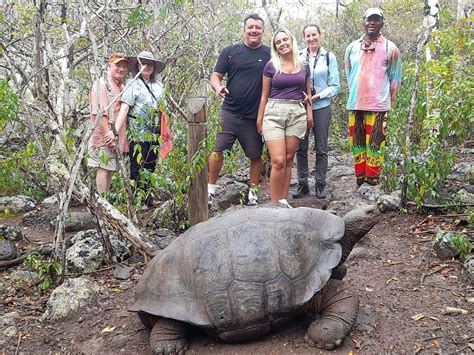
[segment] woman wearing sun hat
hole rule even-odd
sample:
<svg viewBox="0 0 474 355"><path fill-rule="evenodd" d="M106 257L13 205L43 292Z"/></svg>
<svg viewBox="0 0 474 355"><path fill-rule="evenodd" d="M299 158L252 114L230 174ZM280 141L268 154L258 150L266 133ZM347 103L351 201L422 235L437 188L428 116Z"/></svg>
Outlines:
<svg viewBox="0 0 474 355"><path fill-rule="evenodd" d="M164 93L164 88L162 83L157 80L157 75L164 70L166 64L156 59L150 51L142 51L135 57L129 57L128 67L133 77L135 77L137 73L141 73L136 80L132 81L123 94L122 93L120 112L116 122L116 126L117 132L127 121L127 131L130 147L129 151L130 159L130 178L135 181L137 187L140 180L140 171L143 169L153 172L155 168L158 155L159 145L158 139L160 132L160 122L161 114L159 110L159 105ZM146 183L145 192L150 184Z"/></svg>

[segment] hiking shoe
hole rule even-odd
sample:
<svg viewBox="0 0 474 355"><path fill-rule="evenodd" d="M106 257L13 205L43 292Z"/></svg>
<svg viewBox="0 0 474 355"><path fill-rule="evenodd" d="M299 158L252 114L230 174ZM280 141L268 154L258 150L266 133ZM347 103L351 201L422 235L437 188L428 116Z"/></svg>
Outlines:
<svg viewBox="0 0 474 355"><path fill-rule="evenodd" d="M319 199L325 199L326 197L325 186L319 186L317 185L315 189L315 197Z"/></svg>
<svg viewBox="0 0 474 355"><path fill-rule="evenodd" d="M297 199L301 198L310 192L308 185L298 185L297 191L294 193L292 195L293 198Z"/></svg>
<svg viewBox="0 0 474 355"><path fill-rule="evenodd" d="M215 199L215 194L209 193L208 194L208 206L210 206L214 203Z"/></svg>
<svg viewBox="0 0 474 355"><path fill-rule="evenodd" d="M286 207L291 209L293 208L288 202L286 199L281 199L277 202L280 204Z"/></svg>
<svg viewBox="0 0 474 355"><path fill-rule="evenodd" d="M248 205L250 206L257 205L258 205L258 189L254 187L253 187L249 189L247 206Z"/></svg>
<svg viewBox="0 0 474 355"><path fill-rule="evenodd" d="M249 198L247 204L249 206L253 206L258 205L258 198L253 196Z"/></svg>

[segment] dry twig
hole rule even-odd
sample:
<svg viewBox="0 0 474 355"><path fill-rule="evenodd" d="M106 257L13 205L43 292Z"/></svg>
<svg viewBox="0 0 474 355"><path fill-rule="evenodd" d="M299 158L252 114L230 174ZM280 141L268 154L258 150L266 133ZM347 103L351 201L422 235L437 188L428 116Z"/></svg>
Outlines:
<svg viewBox="0 0 474 355"><path fill-rule="evenodd" d="M423 284L424 280L426 277L434 274L441 271L442 270L448 267L450 265L444 264L441 265L433 270L427 273L423 273L420 280L420 284Z"/></svg>

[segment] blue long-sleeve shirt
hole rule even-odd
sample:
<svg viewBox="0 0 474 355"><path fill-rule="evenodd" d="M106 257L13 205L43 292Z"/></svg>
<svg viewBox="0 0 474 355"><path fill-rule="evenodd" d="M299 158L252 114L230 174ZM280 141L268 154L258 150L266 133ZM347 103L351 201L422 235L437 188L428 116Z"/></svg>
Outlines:
<svg viewBox="0 0 474 355"><path fill-rule="evenodd" d="M307 61L311 71L310 77L311 79L311 88L315 88L318 95L319 95L320 99L314 102L312 106L313 110L321 109L330 105L332 97L336 96L340 91L340 83L338 67L336 58L334 54L326 51L322 46L320 49L319 56L308 56L308 48L305 48L299 51L299 55L301 59ZM327 57L329 54L329 68L327 65ZM317 61L315 65L315 60Z"/></svg>

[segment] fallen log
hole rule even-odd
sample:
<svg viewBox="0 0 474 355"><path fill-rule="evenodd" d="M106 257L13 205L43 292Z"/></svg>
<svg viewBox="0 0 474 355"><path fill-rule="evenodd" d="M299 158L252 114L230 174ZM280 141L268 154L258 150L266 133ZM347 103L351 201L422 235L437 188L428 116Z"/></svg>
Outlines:
<svg viewBox="0 0 474 355"><path fill-rule="evenodd" d="M85 204L90 212L98 210L100 216L105 225L109 226L131 242L143 255L147 259L153 257L159 249L156 245L151 242L133 223L133 222L112 206L108 201L97 194L95 194L94 202L90 197L90 191L88 187L77 178L74 184L73 194L76 199ZM51 174L54 179L64 186L69 179L69 173L67 168L60 162L56 159L50 159L48 166Z"/></svg>

